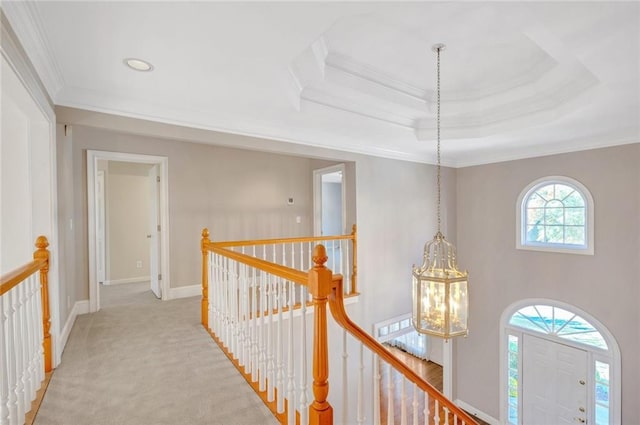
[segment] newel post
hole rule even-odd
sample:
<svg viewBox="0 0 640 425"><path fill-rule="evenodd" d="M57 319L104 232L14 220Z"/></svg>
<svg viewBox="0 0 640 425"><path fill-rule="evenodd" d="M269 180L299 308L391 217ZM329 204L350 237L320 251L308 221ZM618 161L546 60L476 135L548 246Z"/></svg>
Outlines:
<svg viewBox="0 0 640 425"><path fill-rule="evenodd" d="M50 318L48 283L49 260L50 254L47 248L49 245L47 238L44 236L39 236L36 240L35 245L37 249L33 255L34 260L46 260L40 271L41 294L43 329L43 351L45 372L50 372L52 369L52 347L50 329L51 325Z"/></svg>
<svg viewBox="0 0 640 425"><path fill-rule="evenodd" d="M208 262L209 258L207 246L210 242L209 237L209 232L207 228L203 228L202 233L201 245L202 257L202 290L201 313L201 321L205 329L209 330L208 321L208 302L209 304L208 295Z"/></svg>
<svg viewBox="0 0 640 425"><path fill-rule="evenodd" d="M357 228L356 224L353 224L352 229L352 242L353 246L352 255L352 266L351 287L351 293L353 294L357 293Z"/></svg>
<svg viewBox="0 0 640 425"><path fill-rule="evenodd" d="M324 245L319 245L314 248L313 255L314 266L309 272L309 290L313 296L314 312L313 367L313 388L314 400L309 407L309 425L326 425L333 424L333 409L327 400L329 390L328 375L328 353L327 330L327 320L326 307L332 284L332 272L323 265L328 259Z"/></svg>

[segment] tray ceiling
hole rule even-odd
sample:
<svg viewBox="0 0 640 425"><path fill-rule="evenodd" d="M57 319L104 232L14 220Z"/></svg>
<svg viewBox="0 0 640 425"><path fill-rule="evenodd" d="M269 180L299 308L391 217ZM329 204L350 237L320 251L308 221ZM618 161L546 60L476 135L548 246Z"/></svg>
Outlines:
<svg viewBox="0 0 640 425"><path fill-rule="evenodd" d="M201 128L414 161L433 162L435 146L435 56L430 46L443 42L447 46L442 55L442 120L443 162L452 166L463 166L640 141L640 3L617 2L504 3L500 2L351 3L115 2L2 2L2 6L56 104ZM153 72L135 72L123 66L123 58L138 57L153 63Z"/></svg>

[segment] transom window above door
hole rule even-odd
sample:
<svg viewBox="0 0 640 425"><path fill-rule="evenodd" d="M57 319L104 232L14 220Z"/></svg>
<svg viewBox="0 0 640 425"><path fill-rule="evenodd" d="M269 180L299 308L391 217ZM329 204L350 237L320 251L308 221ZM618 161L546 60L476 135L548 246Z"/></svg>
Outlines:
<svg viewBox="0 0 640 425"><path fill-rule="evenodd" d="M608 346L600 332L587 321L576 314L565 310L561 308L547 305L532 305L520 309L511 317L509 324L537 332L552 335L557 337L607 350Z"/></svg>
<svg viewBox="0 0 640 425"><path fill-rule="evenodd" d="M517 248L522 249L589 254L593 254L593 201L587 189L578 182L567 177L554 176L537 180L528 185L519 196L517 206Z"/></svg>

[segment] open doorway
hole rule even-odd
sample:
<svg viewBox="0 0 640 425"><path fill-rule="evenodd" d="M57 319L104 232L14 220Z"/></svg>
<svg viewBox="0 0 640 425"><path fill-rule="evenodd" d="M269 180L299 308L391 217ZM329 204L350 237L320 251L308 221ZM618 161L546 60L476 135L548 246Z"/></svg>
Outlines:
<svg viewBox="0 0 640 425"><path fill-rule="evenodd" d="M101 306L101 288L105 291L106 301L120 303L127 301L127 297L136 298L148 293L151 300L155 298L167 299L168 279L168 210L167 157L95 151L87 151L88 168L88 194L90 289L90 312L98 311Z"/></svg>
<svg viewBox="0 0 640 425"><path fill-rule="evenodd" d="M313 190L314 198L314 236L330 236L346 234L346 196L344 176L345 176L345 164L339 164L332 166L312 171L314 184Z"/></svg>

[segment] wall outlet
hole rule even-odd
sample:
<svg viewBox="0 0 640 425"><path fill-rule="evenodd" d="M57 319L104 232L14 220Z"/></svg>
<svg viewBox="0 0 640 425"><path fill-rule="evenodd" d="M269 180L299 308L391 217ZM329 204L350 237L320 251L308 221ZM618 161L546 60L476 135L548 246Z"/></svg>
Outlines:
<svg viewBox="0 0 640 425"><path fill-rule="evenodd" d="M140 269L144 266L142 266L142 261L140 260L139 259L136 263L136 268Z"/></svg>
<svg viewBox="0 0 640 425"><path fill-rule="evenodd" d="M296 216L296 223L300 224L301 222L301 216Z"/></svg>

